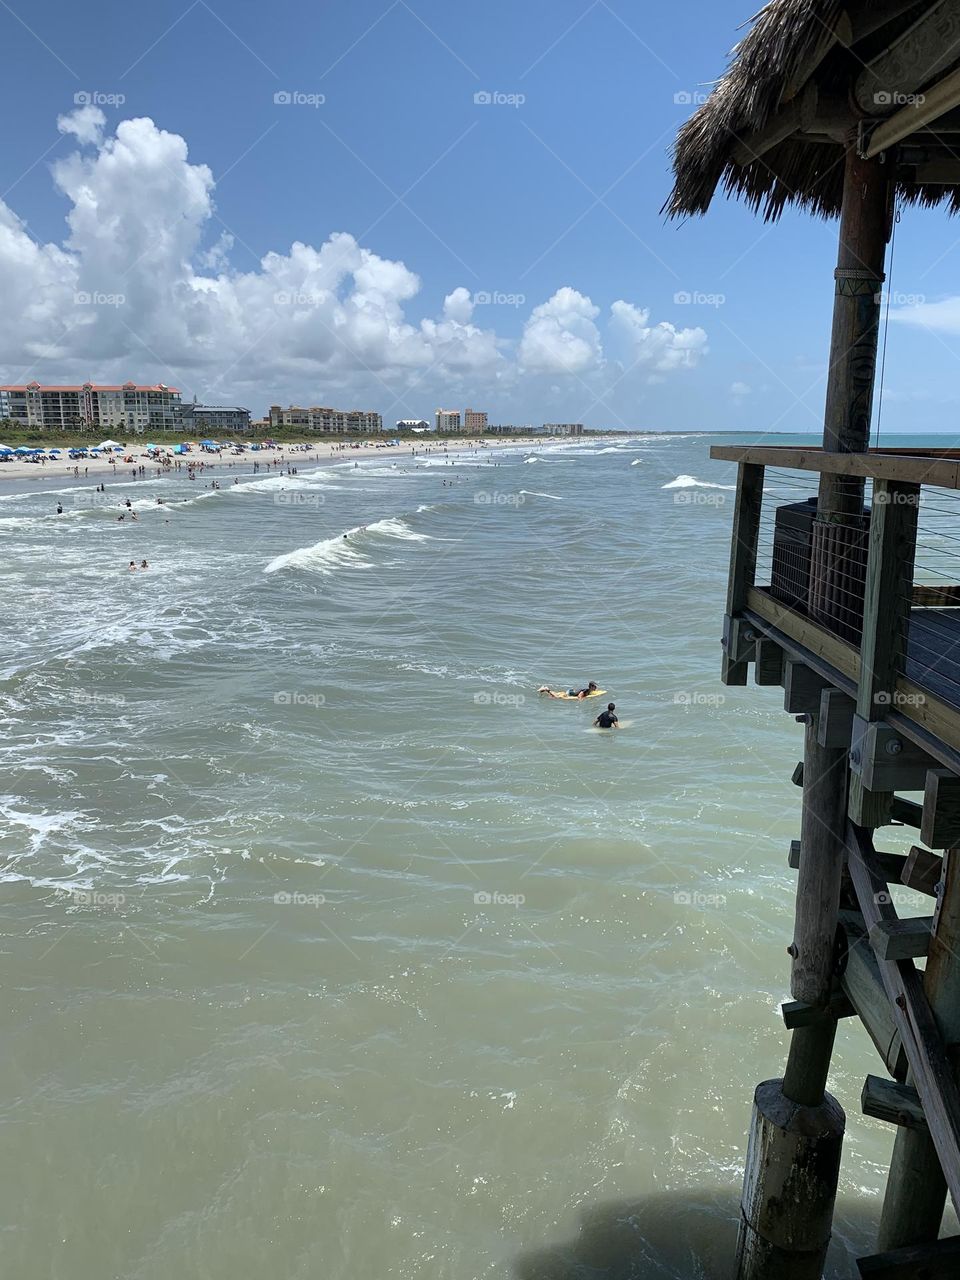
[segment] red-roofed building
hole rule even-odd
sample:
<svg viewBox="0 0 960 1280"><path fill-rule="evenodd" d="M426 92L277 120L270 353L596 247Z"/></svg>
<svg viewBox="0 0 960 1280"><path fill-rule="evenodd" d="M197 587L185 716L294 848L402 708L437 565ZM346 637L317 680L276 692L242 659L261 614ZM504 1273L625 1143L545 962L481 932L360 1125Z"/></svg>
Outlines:
<svg viewBox="0 0 960 1280"><path fill-rule="evenodd" d="M42 430L80 431L89 428L99 432L111 429L131 434L157 430L177 430L181 417L181 395L179 390L162 384L145 386L130 382L120 385L85 384L74 386L49 386L32 382L24 385L0 385L0 419L8 419L17 424Z"/></svg>

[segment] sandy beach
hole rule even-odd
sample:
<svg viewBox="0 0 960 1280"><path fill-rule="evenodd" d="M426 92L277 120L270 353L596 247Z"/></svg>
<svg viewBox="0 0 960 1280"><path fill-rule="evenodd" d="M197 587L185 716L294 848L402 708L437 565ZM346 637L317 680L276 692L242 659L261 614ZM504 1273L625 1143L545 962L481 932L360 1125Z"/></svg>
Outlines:
<svg viewBox="0 0 960 1280"><path fill-rule="evenodd" d="M397 447L371 443L357 446L339 441L293 440L278 442L277 447L251 452L248 447L241 456L230 448L218 453L195 448L187 455L173 455L171 445L167 465L161 467L140 443L132 443L124 454L114 454L112 460L105 457L74 461L65 457L38 463L20 460L0 462L0 481L45 481L61 479L128 479L145 466L147 475L180 474L192 468L207 470L218 468L246 469L257 462L264 471L282 466L358 459L382 455L395 459L400 457L457 455L478 450L508 448L530 450L550 444L605 441L616 437L592 432L589 437L536 436L517 439L481 438L405 441ZM305 451L300 448L305 444L310 448Z"/></svg>

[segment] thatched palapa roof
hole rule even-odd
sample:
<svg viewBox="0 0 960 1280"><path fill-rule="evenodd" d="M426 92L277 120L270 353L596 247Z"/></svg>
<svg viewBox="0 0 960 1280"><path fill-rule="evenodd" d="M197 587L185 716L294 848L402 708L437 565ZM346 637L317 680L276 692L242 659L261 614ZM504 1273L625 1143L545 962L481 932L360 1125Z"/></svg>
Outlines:
<svg viewBox="0 0 960 1280"><path fill-rule="evenodd" d="M927 87L929 103L942 104L935 116L930 104L925 121L913 105L917 130L882 152L904 200L932 204L948 201L952 213L960 210L960 120L955 108L960 99L960 0L771 0L754 19L751 30L735 49L729 66L707 99L679 131L674 152L675 186L664 208L670 217L705 213L717 188L745 201L768 220L776 220L789 203L826 218L840 214L845 151L854 141L865 147L875 128L902 112Z"/></svg>

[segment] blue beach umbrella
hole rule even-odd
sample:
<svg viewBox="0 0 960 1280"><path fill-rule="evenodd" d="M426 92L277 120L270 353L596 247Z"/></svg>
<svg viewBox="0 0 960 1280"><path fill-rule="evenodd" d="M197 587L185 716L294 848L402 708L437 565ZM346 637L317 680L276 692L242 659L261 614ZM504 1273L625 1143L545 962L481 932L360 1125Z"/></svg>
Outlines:
<svg viewBox="0 0 960 1280"><path fill-rule="evenodd" d="M0 446L0 454L8 455L14 453L14 451L11 447L7 446Z"/></svg>
<svg viewBox="0 0 960 1280"><path fill-rule="evenodd" d="M13 451L17 454L27 454L31 452L31 449L25 446L19 446Z"/></svg>

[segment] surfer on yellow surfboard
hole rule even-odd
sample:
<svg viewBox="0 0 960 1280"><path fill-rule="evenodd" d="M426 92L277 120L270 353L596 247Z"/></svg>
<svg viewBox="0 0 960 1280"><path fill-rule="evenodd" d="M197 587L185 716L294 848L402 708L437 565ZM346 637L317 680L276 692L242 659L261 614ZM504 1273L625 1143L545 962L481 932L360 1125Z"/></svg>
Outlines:
<svg viewBox="0 0 960 1280"><path fill-rule="evenodd" d="M579 689L569 689L565 691L555 691L545 685L538 688L538 693L545 694L552 698L566 700L572 699L579 700L602 695L607 691L598 688L596 682L590 681L587 686Z"/></svg>

